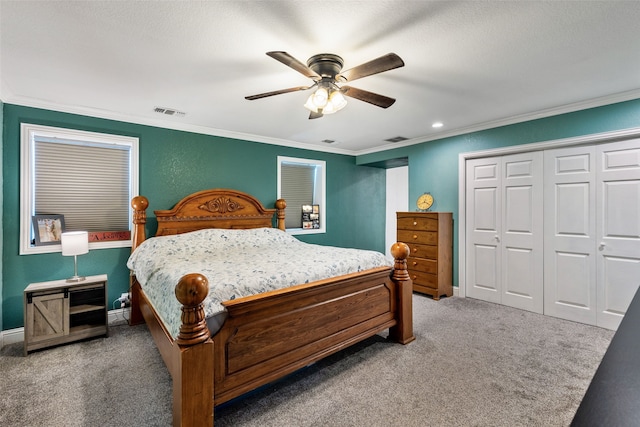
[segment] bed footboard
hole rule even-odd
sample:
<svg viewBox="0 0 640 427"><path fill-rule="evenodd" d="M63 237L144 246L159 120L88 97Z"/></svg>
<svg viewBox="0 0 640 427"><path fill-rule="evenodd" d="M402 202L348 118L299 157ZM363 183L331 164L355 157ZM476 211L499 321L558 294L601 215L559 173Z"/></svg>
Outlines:
<svg viewBox="0 0 640 427"><path fill-rule="evenodd" d="M396 268L383 267L245 298L241 298L223 303L228 313L227 320L219 332L213 337L214 345L215 405L220 404L299 369L389 328L389 339L405 344L414 340L412 324L412 283L406 271L406 259L410 249L403 243L396 243L392 249L396 262Z"/></svg>

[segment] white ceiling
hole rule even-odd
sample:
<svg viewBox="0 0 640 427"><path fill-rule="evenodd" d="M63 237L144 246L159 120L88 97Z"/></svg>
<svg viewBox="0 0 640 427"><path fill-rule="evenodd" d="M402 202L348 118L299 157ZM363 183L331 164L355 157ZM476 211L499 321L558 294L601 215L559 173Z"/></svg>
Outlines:
<svg viewBox="0 0 640 427"><path fill-rule="evenodd" d="M5 102L223 136L351 154L361 154L465 132L640 97L640 1L231 1L0 1L0 99ZM344 111L312 121L302 106L309 92L295 92L249 102L243 96L308 84L312 81L264 54L273 50L286 51L304 63L311 55L328 52L344 57L345 70L393 51L405 61L405 67L357 80L349 85L398 99L394 105L385 110L351 98ZM183 111L185 116L170 116L153 112L156 106ZM394 145L384 139L404 136L410 140ZM431 128L434 121L444 122L442 129ZM337 141L328 146L326 139Z"/></svg>

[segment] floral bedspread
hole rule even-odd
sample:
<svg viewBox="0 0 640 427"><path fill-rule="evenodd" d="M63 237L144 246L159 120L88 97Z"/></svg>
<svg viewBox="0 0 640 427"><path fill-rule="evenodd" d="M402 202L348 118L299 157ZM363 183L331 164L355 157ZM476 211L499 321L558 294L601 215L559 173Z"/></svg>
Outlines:
<svg viewBox="0 0 640 427"><path fill-rule="evenodd" d="M268 291L360 271L381 266L390 266L391 262L382 254L374 251L331 247L305 243L280 230L271 227L245 230L209 229L171 236L153 237L143 242L128 259L127 266L135 273L140 284L171 334L176 337L179 331L181 309L174 292L175 286L183 275L190 273L200 273L207 277L209 284L209 293L204 303L206 317L212 316L224 310L221 302Z"/></svg>

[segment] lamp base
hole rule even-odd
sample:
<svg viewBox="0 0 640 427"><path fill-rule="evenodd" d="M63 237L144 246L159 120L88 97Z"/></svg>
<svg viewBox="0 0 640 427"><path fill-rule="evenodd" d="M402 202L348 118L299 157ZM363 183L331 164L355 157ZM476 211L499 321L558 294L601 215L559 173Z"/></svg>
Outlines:
<svg viewBox="0 0 640 427"><path fill-rule="evenodd" d="M76 275L66 279L66 282L70 283L75 282L80 282L85 280L87 278L83 276L78 276Z"/></svg>

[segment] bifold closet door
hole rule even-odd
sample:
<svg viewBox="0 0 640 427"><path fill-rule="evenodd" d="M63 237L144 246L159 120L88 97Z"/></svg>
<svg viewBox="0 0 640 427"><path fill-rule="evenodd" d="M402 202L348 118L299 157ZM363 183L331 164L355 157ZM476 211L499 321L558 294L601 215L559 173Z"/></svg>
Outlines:
<svg viewBox="0 0 640 427"><path fill-rule="evenodd" d="M502 162L500 157L492 158L473 159L466 162L466 206L467 210L466 227L466 296L496 303L501 303L501 248L500 241L502 230L502 202L501 179Z"/></svg>
<svg viewBox="0 0 640 427"><path fill-rule="evenodd" d="M633 140L599 145L596 149L597 186L596 190L597 210L596 214L597 252L597 281L596 304L597 310L596 325L616 330L640 284L640 139Z"/></svg>
<svg viewBox="0 0 640 427"><path fill-rule="evenodd" d="M543 165L541 151L490 158L471 160L467 162L467 266L467 296L539 313L543 312L543 224L542 205Z"/></svg>
<svg viewBox="0 0 640 427"><path fill-rule="evenodd" d="M595 260L596 244L595 197L595 146L585 146L548 150L544 151L544 219L545 223L544 256L544 314L569 320L596 325L596 264Z"/></svg>
<svg viewBox="0 0 640 427"><path fill-rule="evenodd" d="M544 312L548 315L616 330L640 284L640 139L626 141L545 151L545 255Z"/></svg>

